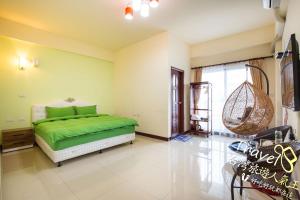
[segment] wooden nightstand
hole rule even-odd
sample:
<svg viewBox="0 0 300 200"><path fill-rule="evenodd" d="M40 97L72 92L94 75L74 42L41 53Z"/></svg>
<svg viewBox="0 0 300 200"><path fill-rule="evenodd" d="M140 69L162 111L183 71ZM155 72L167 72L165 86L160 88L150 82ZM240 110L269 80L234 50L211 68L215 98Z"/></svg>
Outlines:
<svg viewBox="0 0 300 200"><path fill-rule="evenodd" d="M15 129L3 130L2 133L2 151L4 152L8 152L23 149L33 147L34 142L34 138L33 129L31 128L21 128L19 129Z"/></svg>

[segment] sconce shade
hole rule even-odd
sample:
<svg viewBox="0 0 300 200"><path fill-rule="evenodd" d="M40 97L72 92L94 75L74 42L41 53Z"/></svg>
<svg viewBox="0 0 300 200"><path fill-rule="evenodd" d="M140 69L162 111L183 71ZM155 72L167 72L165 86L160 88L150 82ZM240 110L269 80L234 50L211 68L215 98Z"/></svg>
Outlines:
<svg viewBox="0 0 300 200"><path fill-rule="evenodd" d="M25 70L26 68L33 67L37 67L38 65L38 60L36 59L28 59L26 56L22 55L23 56L18 56L17 59L17 66L19 70Z"/></svg>
<svg viewBox="0 0 300 200"><path fill-rule="evenodd" d="M19 56L18 59L18 67L20 70L24 70L25 68L29 66L29 62L27 58L24 56Z"/></svg>

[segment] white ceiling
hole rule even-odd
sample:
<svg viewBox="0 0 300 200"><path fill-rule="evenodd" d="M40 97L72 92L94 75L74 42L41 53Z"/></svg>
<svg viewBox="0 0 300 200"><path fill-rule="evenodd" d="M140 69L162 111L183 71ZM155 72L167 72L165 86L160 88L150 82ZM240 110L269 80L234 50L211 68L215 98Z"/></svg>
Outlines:
<svg viewBox="0 0 300 200"><path fill-rule="evenodd" d="M175 34L187 42L193 44L261 27L274 23L272 11L263 9L261 5L261 0L160 0L160 7L156 9L151 9L150 17L145 19L137 15L133 21L128 21L123 18L123 9L129 0L0 0L0 17L4 18L47 31L89 43L95 44L106 49L115 50L130 44L144 39L162 31L169 31Z"/></svg>

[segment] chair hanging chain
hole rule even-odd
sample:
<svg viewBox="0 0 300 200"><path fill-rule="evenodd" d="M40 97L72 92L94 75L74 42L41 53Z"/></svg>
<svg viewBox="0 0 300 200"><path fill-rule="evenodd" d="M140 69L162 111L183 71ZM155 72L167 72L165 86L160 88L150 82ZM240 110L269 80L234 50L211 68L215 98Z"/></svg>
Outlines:
<svg viewBox="0 0 300 200"><path fill-rule="evenodd" d="M254 68L260 71L263 75L265 77L267 89L266 87L267 92L266 90L266 92L269 97L269 80L267 75L262 69L257 66L252 65L248 64L244 65L247 67L245 68Z"/></svg>
<svg viewBox="0 0 300 200"><path fill-rule="evenodd" d="M246 81L250 81L248 80L249 76L248 78L248 72L249 68L248 67L244 67L246 68Z"/></svg>

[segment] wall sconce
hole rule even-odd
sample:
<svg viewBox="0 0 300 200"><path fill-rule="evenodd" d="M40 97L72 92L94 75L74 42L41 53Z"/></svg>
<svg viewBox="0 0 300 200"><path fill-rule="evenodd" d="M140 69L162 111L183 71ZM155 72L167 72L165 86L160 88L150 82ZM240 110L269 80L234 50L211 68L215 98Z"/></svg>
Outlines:
<svg viewBox="0 0 300 200"><path fill-rule="evenodd" d="M26 68L33 67L37 67L38 65L38 60L36 59L29 59L25 56L18 56L18 62L17 66L19 70L25 70Z"/></svg>

